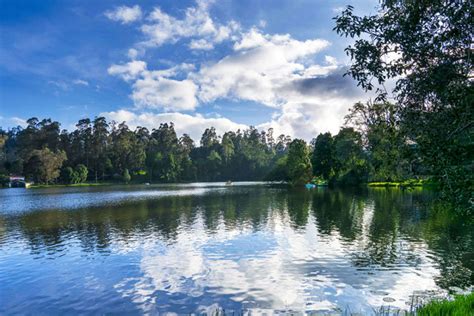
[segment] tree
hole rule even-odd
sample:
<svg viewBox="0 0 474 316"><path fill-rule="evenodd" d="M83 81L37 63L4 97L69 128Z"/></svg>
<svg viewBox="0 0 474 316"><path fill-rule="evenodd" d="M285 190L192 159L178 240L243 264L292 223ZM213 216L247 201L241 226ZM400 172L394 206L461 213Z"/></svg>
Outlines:
<svg viewBox="0 0 474 316"><path fill-rule="evenodd" d="M109 134L108 130L109 126L105 118L103 117L96 117L92 124L91 148L92 164L96 183L98 180L98 175L101 174L101 177L104 178L106 166L107 153L108 149L108 138Z"/></svg>
<svg viewBox="0 0 474 316"><path fill-rule="evenodd" d="M196 181L196 169L190 156L195 147L194 142L191 137L187 134L183 134L179 141L178 147L179 145L180 168L181 172L180 176L180 180L189 181Z"/></svg>
<svg viewBox="0 0 474 316"><path fill-rule="evenodd" d="M299 139L295 139L290 143L289 148L287 162L287 167L289 180L292 185L299 185L304 184L310 181L312 177L312 167L311 162L309 156L309 152L308 148L306 144L303 140Z"/></svg>
<svg viewBox="0 0 474 316"><path fill-rule="evenodd" d="M271 171L265 176L265 180L268 181L288 181L290 180L288 175L287 160L288 156L286 155L281 157L276 161L276 162Z"/></svg>
<svg viewBox="0 0 474 316"><path fill-rule="evenodd" d="M280 154L284 153L291 141L291 137L281 134L282 135L278 136L276 146L275 144L275 149L278 154Z"/></svg>
<svg viewBox="0 0 474 316"><path fill-rule="evenodd" d="M59 177L60 173L60 169L63 163L67 158L65 152L61 151L54 152L47 148L37 150L33 150L28 158L24 167L25 173L27 177L33 180L38 183L44 183L48 184L52 181Z"/></svg>
<svg viewBox="0 0 474 316"><path fill-rule="evenodd" d="M178 139L172 123L168 124L164 123L157 129L153 129L147 150L146 163L148 171L151 175L150 176L165 182L173 182L179 179L181 172L180 150L178 144Z"/></svg>
<svg viewBox="0 0 474 316"><path fill-rule="evenodd" d="M206 129L203 134L200 141L201 147L209 148L218 143L218 139L215 128L213 127Z"/></svg>
<svg viewBox="0 0 474 316"><path fill-rule="evenodd" d="M131 177L128 169L125 169L123 173L123 177L122 177L124 182L127 184L131 181Z"/></svg>
<svg viewBox="0 0 474 316"><path fill-rule="evenodd" d="M341 35L356 38L355 44L345 48L353 62L348 73L366 90L377 88L378 100L386 100L387 93L382 85L389 79L397 80L393 90L400 115L401 130L406 137L417 146L425 164L429 166L433 175L440 183L444 196L461 204L469 205L469 200L474 199L472 162L474 150L473 82L472 75L474 59L472 53L472 3L468 1L401 1L383 0L377 14L360 17L353 14L353 7L349 6L337 17L335 30Z"/></svg>
<svg viewBox="0 0 474 316"><path fill-rule="evenodd" d="M91 158L92 152L92 130L91 121L88 117L84 119L80 119L76 125L77 129L76 131L76 135L77 149L81 158L81 160L89 169L89 162Z"/></svg>
<svg viewBox="0 0 474 316"><path fill-rule="evenodd" d="M223 135L221 144L222 146L222 156L224 160L224 161L227 165L231 160L231 159L235 152L235 148L234 144L232 140L234 133L232 132L227 132Z"/></svg>
<svg viewBox="0 0 474 316"><path fill-rule="evenodd" d="M17 130L16 140L17 144L19 158L23 160L28 159L33 150L46 148L47 147L54 151L58 150L60 137L59 139L60 124L57 122L50 119L44 119L40 121L36 118L31 118L27 120L27 127L24 129Z"/></svg>
<svg viewBox="0 0 474 316"><path fill-rule="evenodd" d="M3 130L0 127L0 176L2 173L6 173L5 167L6 159L6 147L5 145L9 137L8 136L7 132Z"/></svg>
<svg viewBox="0 0 474 316"><path fill-rule="evenodd" d="M80 164L76 166L74 172L76 173L77 177L77 182L75 183L83 183L87 181L88 171L87 167L85 165L81 164Z"/></svg>
<svg viewBox="0 0 474 316"><path fill-rule="evenodd" d="M335 159L334 154L334 142L332 137L330 133L325 133L318 135L313 144L314 148L311 161L313 168L313 174L318 177L322 177L323 179L328 180L334 176L334 163Z"/></svg>
<svg viewBox="0 0 474 316"><path fill-rule="evenodd" d="M75 183L75 174L74 170L70 167L69 166L61 169L60 176L61 182L65 184L68 184Z"/></svg>
<svg viewBox="0 0 474 316"><path fill-rule="evenodd" d="M220 168L222 163L222 159L218 152L214 150L211 150L211 151L207 157L207 170L213 179L218 179L220 174Z"/></svg>
<svg viewBox="0 0 474 316"><path fill-rule="evenodd" d="M356 131L352 128L346 128L341 129L338 134L334 138L334 172L335 174L331 182L346 185L358 185L367 182L368 178L368 165L365 153L363 149L361 134Z"/></svg>
<svg viewBox="0 0 474 316"><path fill-rule="evenodd" d="M400 181L412 176L409 147L406 143L405 139L401 133L399 123L400 121L396 106L390 102L376 103L367 102L366 104L358 102L352 107L346 117L346 124L354 126L361 135L364 146L369 154L369 158L372 169L371 174L371 181Z"/></svg>

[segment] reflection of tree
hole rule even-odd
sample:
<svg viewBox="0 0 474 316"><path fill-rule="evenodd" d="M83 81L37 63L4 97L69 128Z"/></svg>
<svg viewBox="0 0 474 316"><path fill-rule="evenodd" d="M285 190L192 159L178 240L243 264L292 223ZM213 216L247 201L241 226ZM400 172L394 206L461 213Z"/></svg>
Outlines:
<svg viewBox="0 0 474 316"><path fill-rule="evenodd" d="M334 231L338 231L343 238L350 241L355 239L360 233L360 222L363 209L362 199L363 193L358 193L351 191L328 190L324 189L313 192L313 198L312 205L313 213L316 218L319 231L324 235L329 235Z"/></svg>
<svg viewBox="0 0 474 316"><path fill-rule="evenodd" d="M68 211L52 210L25 214L20 216L18 220L20 230L28 241L33 250L47 246L52 253L63 244L68 242L70 238L75 237L79 240L84 251L103 251L110 246L111 240L115 238L126 241L135 239L139 236L155 232L167 239L173 239L176 234L176 230L180 223L180 217L188 218L191 205L191 197L166 197L158 200L142 201L131 204L126 204Z"/></svg>
<svg viewBox="0 0 474 316"><path fill-rule="evenodd" d="M288 211L290 219L292 224L296 229L300 228L300 229L304 228L307 223L308 219L310 202L310 193L306 191L293 191L288 194L287 201Z"/></svg>
<svg viewBox="0 0 474 316"><path fill-rule="evenodd" d="M118 239L125 242L134 241L154 234L161 237L165 240L171 242L176 238L180 226L189 227L196 222L197 217L202 217L208 234L214 233L222 218L227 228L234 228L249 223L255 230L267 221L269 210L273 208L283 211L287 196L283 194L284 201L277 201L280 197L275 194L270 194L263 188L253 189L238 189L225 194L213 193L200 196L171 196L152 200L138 201L116 205L107 205L99 207L80 209L74 211L50 210L23 214L9 219L9 227L17 227L28 242L32 250L38 252L48 247L49 253L53 253L69 243L72 238L77 238L84 252L106 252L113 240Z"/></svg>
<svg viewBox="0 0 474 316"><path fill-rule="evenodd" d="M353 261L356 266L373 267L377 266L386 267L402 265L417 266L424 260L417 248L427 244L429 252L435 253L429 257L437 262L441 273L436 281L440 287L459 286L465 287L474 283L474 262L473 258L474 240L474 226L471 220L456 216L454 212L446 205L433 204L433 196L427 192L417 191L408 193L398 190L370 190L369 201L373 202L374 211L368 234L368 243L364 245L363 250L353 253Z"/></svg>
<svg viewBox="0 0 474 316"><path fill-rule="evenodd" d="M370 190L365 205L364 213L371 213L370 222L366 223L367 227L362 234L362 241L356 251L352 253L353 262L355 266L369 268L388 267L400 265L418 266L422 261L417 247L423 246L419 243L419 238L413 234L414 230L407 227L413 227L413 223L416 223L420 217L419 211L420 211L419 201L422 195L415 193L408 193L398 190L383 189L381 190Z"/></svg>
<svg viewBox="0 0 474 316"><path fill-rule="evenodd" d="M6 242L7 234L7 229L6 220L2 217L0 215L0 247Z"/></svg>
<svg viewBox="0 0 474 316"><path fill-rule="evenodd" d="M203 212L206 228L211 232L215 231L222 217L227 228L234 228L242 225L249 224L256 229L267 220L268 210L269 205L271 205L273 196L263 189L259 188L253 188L251 189L238 189L228 194L211 194L203 196L199 199L199 206Z"/></svg>
<svg viewBox="0 0 474 316"><path fill-rule="evenodd" d="M426 241L431 249L438 255L433 258L438 262L441 273L440 277L436 280L438 285L444 288L451 286L463 287L467 287L474 284L474 222L472 218L461 216L452 216L456 213L450 206L443 203L432 205L431 210L425 219L420 222L420 233Z"/></svg>

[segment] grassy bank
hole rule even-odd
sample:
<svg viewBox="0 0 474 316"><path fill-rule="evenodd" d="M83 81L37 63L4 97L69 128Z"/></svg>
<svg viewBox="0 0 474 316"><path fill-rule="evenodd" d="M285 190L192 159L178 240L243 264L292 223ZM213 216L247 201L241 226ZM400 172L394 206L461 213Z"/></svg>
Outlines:
<svg viewBox="0 0 474 316"><path fill-rule="evenodd" d="M432 187L435 185L432 180L426 179L409 179L409 180L394 182L369 182L368 185L370 187L395 187L399 188L410 187Z"/></svg>
<svg viewBox="0 0 474 316"><path fill-rule="evenodd" d="M32 185L28 188L34 189L39 188L47 188L66 187L80 187L99 186L108 186L113 185L118 183L79 183L77 184L47 184L49 185L43 184L38 184Z"/></svg>
<svg viewBox="0 0 474 316"><path fill-rule="evenodd" d="M416 313L417 316L432 316L436 315L451 316L461 316L474 315L474 292L468 295L456 295L454 300L433 301L422 307L417 310Z"/></svg>

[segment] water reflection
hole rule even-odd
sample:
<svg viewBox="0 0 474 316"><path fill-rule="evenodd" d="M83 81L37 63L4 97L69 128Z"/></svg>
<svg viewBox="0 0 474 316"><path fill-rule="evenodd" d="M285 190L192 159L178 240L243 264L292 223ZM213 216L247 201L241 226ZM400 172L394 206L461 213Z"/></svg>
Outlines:
<svg viewBox="0 0 474 316"><path fill-rule="evenodd" d="M423 191L405 192L394 190L342 191L323 189L311 191L289 190L279 187L241 185L234 187L199 185L152 188L141 191L125 189L87 189L67 191L51 190L14 192L6 190L0 192L0 296L0 313L30 312L40 310L46 313L93 313L99 311L134 313L172 311L180 313L201 312L222 308L228 310L304 310L308 311L347 310L368 313L376 306L389 304L404 309L413 291L446 289L453 285L468 286L473 284L473 225L442 211L432 212L432 195ZM25 200L50 206L40 211Z"/></svg>

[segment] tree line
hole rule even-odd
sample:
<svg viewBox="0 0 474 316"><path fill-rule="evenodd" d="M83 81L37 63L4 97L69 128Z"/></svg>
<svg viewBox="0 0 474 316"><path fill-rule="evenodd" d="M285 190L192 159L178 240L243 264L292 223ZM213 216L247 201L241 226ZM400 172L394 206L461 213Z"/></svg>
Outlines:
<svg viewBox="0 0 474 316"><path fill-rule="evenodd" d="M410 146L399 132L393 104L387 103L374 105L358 103L351 109L345 126L334 137L330 133L320 134L309 144L300 139L293 139L286 135L273 136L273 130L260 131L253 127L235 132L229 131L219 136L213 127L204 130L198 147L189 135L177 136L173 123L164 123L150 131L143 126L132 130L125 123L109 122L103 117L80 119L74 131L61 130L59 122L48 119L39 120L35 118L28 119L26 128L17 127L6 131L0 129L0 174L21 174L31 181L44 184L57 183L71 184L86 182L173 182L261 180L286 181L296 186L309 182L315 177L333 184L346 185L355 185L369 181L397 181L420 175L426 174L426 170L415 168L414 146ZM366 117L370 117L369 121L361 121Z"/></svg>
<svg viewBox="0 0 474 316"><path fill-rule="evenodd" d="M285 153L291 140L289 136L281 135L274 139L272 130L260 131L252 127L244 131L230 132L218 136L214 127L206 129L202 135L199 147L187 133L178 138L173 123L164 123L150 131L142 126L132 130L125 123L109 122L103 117L97 117L92 120L87 118L79 120L74 131L61 130L59 122L48 119L39 120L35 118L28 119L26 128L17 127L6 131L0 129L0 174L23 174L29 180L39 183L78 183L88 181L98 182L102 181L173 182L238 180L256 180L263 179L277 159Z"/></svg>

